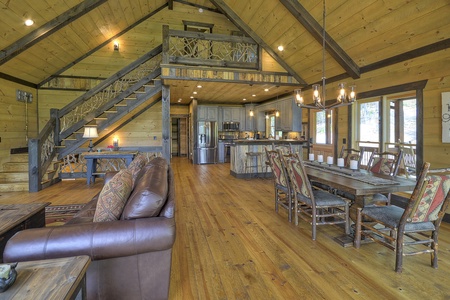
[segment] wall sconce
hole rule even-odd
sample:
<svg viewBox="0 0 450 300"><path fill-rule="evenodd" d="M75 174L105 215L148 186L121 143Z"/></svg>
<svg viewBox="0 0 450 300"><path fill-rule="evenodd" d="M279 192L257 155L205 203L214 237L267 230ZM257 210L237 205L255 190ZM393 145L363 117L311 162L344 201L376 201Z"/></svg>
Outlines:
<svg viewBox="0 0 450 300"><path fill-rule="evenodd" d="M275 116L278 117L280 116L280 112L278 110L275 112Z"/></svg>
<svg viewBox="0 0 450 300"><path fill-rule="evenodd" d="M119 51L119 42L118 41L114 41L114 51Z"/></svg>
<svg viewBox="0 0 450 300"><path fill-rule="evenodd" d="M250 110L249 112L249 116L252 117L254 116L254 114L253 110Z"/></svg>
<svg viewBox="0 0 450 300"><path fill-rule="evenodd" d="M116 151L119 147L119 139L116 137L114 137L113 140L113 146Z"/></svg>
<svg viewBox="0 0 450 300"><path fill-rule="evenodd" d="M265 113L265 119L269 119L269 117L268 113Z"/></svg>
<svg viewBox="0 0 450 300"><path fill-rule="evenodd" d="M93 147L92 138L97 138L98 136L97 128L95 127L85 127L84 131L83 138L87 138L90 139L89 148L89 152L91 152L93 151Z"/></svg>

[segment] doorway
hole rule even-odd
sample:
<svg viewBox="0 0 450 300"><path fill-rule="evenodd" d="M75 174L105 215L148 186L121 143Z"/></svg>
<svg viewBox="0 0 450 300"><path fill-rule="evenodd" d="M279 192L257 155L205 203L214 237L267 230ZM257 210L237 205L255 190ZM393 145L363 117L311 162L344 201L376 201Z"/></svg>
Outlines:
<svg viewBox="0 0 450 300"><path fill-rule="evenodd" d="M189 128L188 123L188 116L172 116L171 121L171 156L174 157L176 156L181 157L187 157L188 151L188 132Z"/></svg>

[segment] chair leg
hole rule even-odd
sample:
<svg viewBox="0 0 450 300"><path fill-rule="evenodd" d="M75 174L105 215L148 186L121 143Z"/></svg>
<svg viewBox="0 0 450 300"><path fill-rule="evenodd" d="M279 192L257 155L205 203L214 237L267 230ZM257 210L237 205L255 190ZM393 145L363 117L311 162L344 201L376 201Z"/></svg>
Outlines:
<svg viewBox="0 0 450 300"><path fill-rule="evenodd" d="M294 213L295 225L298 225L298 201L297 196L295 196L294 201L295 201L294 204Z"/></svg>
<svg viewBox="0 0 450 300"><path fill-rule="evenodd" d="M396 257L395 270L397 273L401 273L402 271L403 251L404 230L404 229L405 228L398 228L397 232L396 247L395 251L396 253Z"/></svg>
<svg viewBox="0 0 450 300"><path fill-rule="evenodd" d="M356 249L360 248L361 238L361 221L362 219L361 214L362 209L361 207L357 207L357 214L355 227L354 246Z"/></svg>
<svg viewBox="0 0 450 300"><path fill-rule="evenodd" d="M288 221L291 222L292 222L292 196L290 192L289 191L286 195L288 203Z"/></svg>
<svg viewBox="0 0 450 300"><path fill-rule="evenodd" d="M438 242L437 231L433 231L432 233L432 237L433 241L431 245L430 245L433 251L431 254L431 263L433 268L437 269L438 267Z"/></svg>
<svg viewBox="0 0 450 300"><path fill-rule="evenodd" d="M312 210L312 240L316 240L316 232L317 218L317 214L316 209L313 205Z"/></svg>
<svg viewBox="0 0 450 300"><path fill-rule="evenodd" d="M278 190L275 186L275 210L278 214L278 203L279 195Z"/></svg>
<svg viewBox="0 0 450 300"><path fill-rule="evenodd" d="M349 204L347 203L345 207L345 232L347 235L350 234L350 226L349 209Z"/></svg>

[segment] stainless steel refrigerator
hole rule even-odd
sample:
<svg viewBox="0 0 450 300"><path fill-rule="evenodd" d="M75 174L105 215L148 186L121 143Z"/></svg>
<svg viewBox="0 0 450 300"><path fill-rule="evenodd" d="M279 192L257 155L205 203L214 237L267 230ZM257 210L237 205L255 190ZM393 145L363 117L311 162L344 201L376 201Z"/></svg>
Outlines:
<svg viewBox="0 0 450 300"><path fill-rule="evenodd" d="M213 121L199 121L198 124L197 150L198 164L216 163L217 159L217 153L218 135L217 122Z"/></svg>

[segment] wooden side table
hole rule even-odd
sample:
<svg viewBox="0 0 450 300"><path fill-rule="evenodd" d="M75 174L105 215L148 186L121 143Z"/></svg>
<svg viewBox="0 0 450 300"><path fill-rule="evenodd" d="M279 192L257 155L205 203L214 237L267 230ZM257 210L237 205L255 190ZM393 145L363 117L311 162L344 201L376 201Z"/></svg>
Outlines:
<svg viewBox="0 0 450 300"><path fill-rule="evenodd" d="M21 299L44 299L48 300L52 299L56 300L63 299L79 299L78 295L80 294L82 299L86 299L86 272L91 260L88 256L77 256L66 258L54 259L26 262L20 262L16 268L18 274L15 283L5 292L0 294L0 299Z"/></svg>
<svg viewBox="0 0 450 300"><path fill-rule="evenodd" d="M45 207L49 205L50 202L45 203L16 204L0 204L0 262L3 262L3 253L6 243L13 235L19 231L30 228L37 228L45 226Z"/></svg>
<svg viewBox="0 0 450 300"><path fill-rule="evenodd" d="M86 161L87 171L86 178L87 176L87 184L93 183L95 182L95 178L94 174L96 173L97 163L97 159L125 159L126 165L127 167L138 153L137 151L106 151L104 152L88 152L82 153L82 155Z"/></svg>

